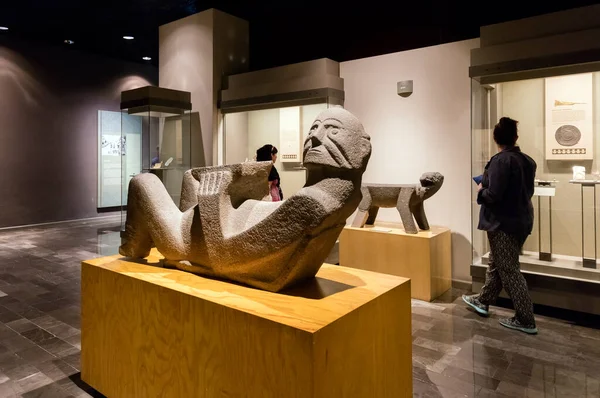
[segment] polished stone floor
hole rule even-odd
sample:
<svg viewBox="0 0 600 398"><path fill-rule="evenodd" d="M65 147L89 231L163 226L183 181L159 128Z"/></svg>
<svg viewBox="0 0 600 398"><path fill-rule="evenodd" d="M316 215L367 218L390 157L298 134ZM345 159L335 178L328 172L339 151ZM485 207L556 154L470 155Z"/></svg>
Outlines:
<svg viewBox="0 0 600 398"><path fill-rule="evenodd" d="M81 221L20 229L0 230L0 397L71 397L102 396L80 381L80 260L116 253L119 242L118 217L108 217L90 221ZM538 317L539 335L529 336L502 328L497 323L497 317L511 314L508 310L494 307L494 315L488 319L480 318L462 304L459 291L452 290L434 303L413 301L413 357L414 395L420 397L600 397L600 330L546 317Z"/></svg>

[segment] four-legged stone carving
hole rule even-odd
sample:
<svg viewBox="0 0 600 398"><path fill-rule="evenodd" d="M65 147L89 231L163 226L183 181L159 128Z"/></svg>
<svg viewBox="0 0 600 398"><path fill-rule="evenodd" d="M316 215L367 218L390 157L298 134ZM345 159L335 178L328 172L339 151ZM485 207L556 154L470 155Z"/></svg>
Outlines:
<svg viewBox="0 0 600 398"><path fill-rule="evenodd" d="M365 224L373 225L380 207L387 208L396 207L401 217L404 228L407 233L416 234L418 231L415 220L421 230L429 230L429 225L423 205L424 201L433 195L441 188L444 178L442 174L435 172L433 173L426 173L421 176L420 184L404 185L380 184L363 184L362 191L363 198L359 206L359 210L352 224L353 227L362 228Z"/></svg>

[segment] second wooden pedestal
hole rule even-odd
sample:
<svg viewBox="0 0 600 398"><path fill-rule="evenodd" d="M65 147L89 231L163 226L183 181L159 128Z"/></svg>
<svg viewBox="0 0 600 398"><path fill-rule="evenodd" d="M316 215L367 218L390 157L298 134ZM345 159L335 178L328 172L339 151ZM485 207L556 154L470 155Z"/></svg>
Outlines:
<svg viewBox="0 0 600 398"><path fill-rule="evenodd" d="M440 227L433 227L428 231L422 231L417 234L408 234L398 225L381 223L374 227L370 226L363 228L346 227L341 234L339 242L339 260L341 266L356 268L405 277L411 279L411 296L416 299L430 301L438 297L451 288L451 232L448 228Z"/></svg>
<svg viewBox="0 0 600 398"><path fill-rule="evenodd" d="M410 280L403 278L325 264L312 282L283 293L272 293L159 267L160 255L154 251L145 264L130 262L115 256L85 261L82 265L82 380L109 397L160 397L331 398L412 397Z"/></svg>

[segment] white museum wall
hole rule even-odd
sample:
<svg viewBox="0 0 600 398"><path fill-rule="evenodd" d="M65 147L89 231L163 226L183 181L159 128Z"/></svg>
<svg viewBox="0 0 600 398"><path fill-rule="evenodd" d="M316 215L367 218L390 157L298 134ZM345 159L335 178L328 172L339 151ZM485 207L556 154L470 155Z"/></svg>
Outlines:
<svg viewBox="0 0 600 398"><path fill-rule="evenodd" d="M362 181L376 183L418 183L421 174L430 171L440 171L445 177L443 188L424 204L430 224L446 226L452 229L452 275L454 280L470 281L470 267L472 258L471 237L471 137L470 106L471 84L468 72L470 61L470 50L479 46L479 39L475 39L341 63L341 76L345 82L345 108L354 113L362 122L371 139L373 148L371 160ZM397 81L413 80L414 92L409 98L403 98L397 95ZM382 221L401 222L396 209L381 209L378 219Z"/></svg>
<svg viewBox="0 0 600 398"><path fill-rule="evenodd" d="M222 164L235 164L244 162L253 158L248 156L248 122L249 112L239 112L225 115L224 119L225 123L224 128L227 133L224 135L225 145L225 162Z"/></svg>
<svg viewBox="0 0 600 398"><path fill-rule="evenodd" d="M519 121L519 144L524 152L531 156L538 165L536 177L542 179L557 179L556 195L552 201L552 213L553 253L581 257L581 186L568 183L572 176L572 167L576 165L586 167L587 178L592 178L591 173L599 168L597 156L600 152L600 140L594 139L595 160L545 160L544 99L545 94L544 79L535 79L498 84L496 87L498 99L498 115L507 116ZM593 257L593 238L594 230L592 189L585 190L585 206L586 256ZM593 107L594 137L600 130L600 73L596 72L593 76ZM525 244L524 250L539 251L537 219L533 232ZM542 198L542 221L546 223L542 230L543 248L547 250L547 220L548 206L546 198ZM533 198L537 216L537 198Z"/></svg>
<svg viewBox="0 0 600 398"><path fill-rule="evenodd" d="M277 109L271 109L248 112L248 134L246 153L246 157L250 160L254 159L256 155L256 150L266 144L271 144L280 149L279 127L280 119L280 111L278 107ZM304 184L304 172L296 170L289 171L285 169L279 156L274 165L280 175L281 183L281 188L286 199L291 195L299 190Z"/></svg>

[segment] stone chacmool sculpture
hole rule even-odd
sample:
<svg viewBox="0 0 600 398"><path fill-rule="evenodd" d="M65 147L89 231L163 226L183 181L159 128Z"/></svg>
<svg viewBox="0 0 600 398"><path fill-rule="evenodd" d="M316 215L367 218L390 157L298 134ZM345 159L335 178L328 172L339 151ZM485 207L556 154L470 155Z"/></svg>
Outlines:
<svg viewBox="0 0 600 398"><path fill-rule="evenodd" d="M186 172L183 181L180 208L175 205L159 179L151 173L139 174L131 180L129 187L128 211L123 245L118 249L121 255L134 258L143 258L149 255L151 247L155 246L165 258L164 265L206 276L226 279L262 289L276 292L304 280L314 277L335 243L347 220L361 202L361 179L371 154L370 139L359 120L344 108L331 108L322 112L314 121L304 145L304 165L307 170L307 183L298 193L281 202L261 201L268 193L268 176L272 162L255 162L233 165L190 169Z"/></svg>
<svg viewBox="0 0 600 398"><path fill-rule="evenodd" d="M435 194L442 186L444 178L442 174L434 172L432 173L424 173L420 179L420 184L401 185L383 184L365 184L362 188L362 200L359 205L359 209L352 224L353 227L363 228L365 224L372 225L374 224L379 208L389 208L396 207L400 215L406 233L415 234L419 232L415 223L415 219L420 229L425 230L429 230L429 225L424 208L424 201Z"/></svg>

